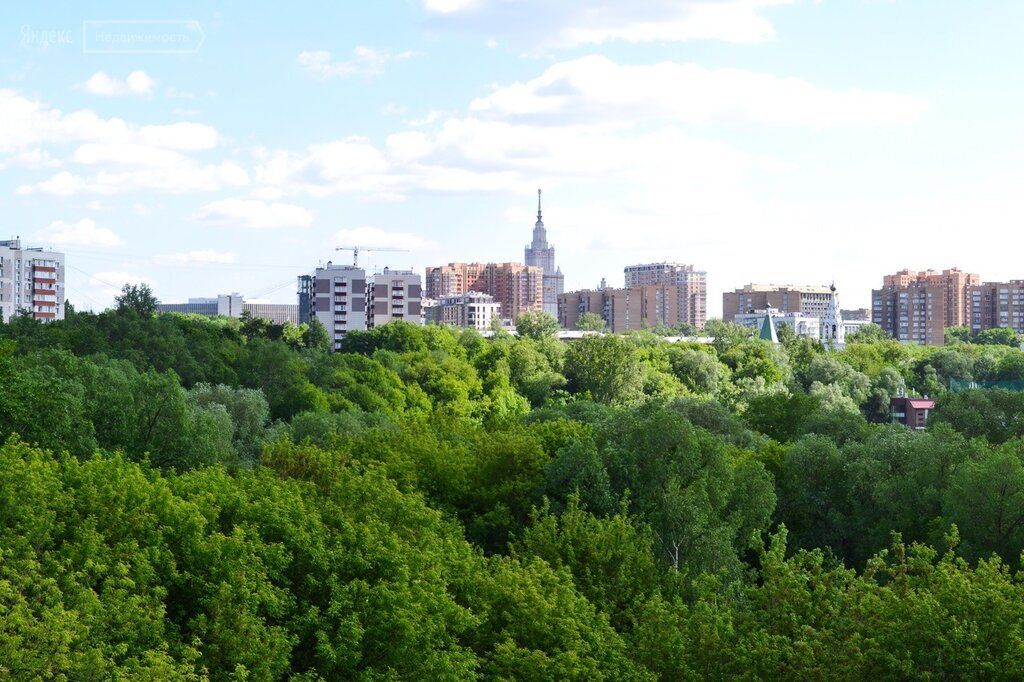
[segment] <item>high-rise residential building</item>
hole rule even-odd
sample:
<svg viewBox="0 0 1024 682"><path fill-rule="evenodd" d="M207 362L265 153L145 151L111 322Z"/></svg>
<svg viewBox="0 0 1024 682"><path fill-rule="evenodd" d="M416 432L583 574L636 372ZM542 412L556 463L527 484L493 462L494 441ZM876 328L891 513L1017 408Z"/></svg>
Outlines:
<svg viewBox="0 0 1024 682"><path fill-rule="evenodd" d="M981 284L978 274L966 273L952 267L940 273L932 270L917 272L905 270L883 277L883 287L872 291L872 321L898 340L926 345L944 345L944 328L963 325L967 322L967 293L969 287Z"/></svg>
<svg viewBox="0 0 1024 682"><path fill-rule="evenodd" d="M558 305L558 296L564 292L564 277L560 269L555 265L555 248L547 243L546 229L542 219L541 200L541 190L538 188L538 205L537 220L533 229L532 242L525 247L525 256L524 261L526 265L539 267L543 273L543 310L557 317Z"/></svg>
<svg viewBox="0 0 1024 682"><path fill-rule="evenodd" d="M334 349L339 349L346 332L364 330L396 320L401 320L415 324L421 324L421 295L422 281L420 275L411 271L385 269L368 277L364 269L351 265L334 264L329 261L324 267L318 267L311 275L299 277L299 319L306 322L316 317L327 330Z"/></svg>
<svg viewBox="0 0 1024 682"><path fill-rule="evenodd" d="M1008 282L985 282L981 284L967 285L965 297L965 324L974 332L1000 327L1011 328L1020 333L1024 333L1024 280L1012 280Z"/></svg>
<svg viewBox="0 0 1024 682"><path fill-rule="evenodd" d="M624 270L626 288L654 285L675 285L678 290L678 319L680 323L687 323L702 328L707 320L707 290L706 271L697 270L693 265L668 262L628 265Z"/></svg>
<svg viewBox="0 0 1024 682"><path fill-rule="evenodd" d="M514 263L450 263L446 265L426 268L426 298L436 299L476 291L491 295L501 306L501 319L513 320L523 312L543 310L543 270L539 267Z"/></svg>
<svg viewBox="0 0 1024 682"><path fill-rule="evenodd" d="M483 331L491 328L493 322L501 319L501 306L491 295L474 291L448 296L432 302L428 320L439 324L467 328L471 328Z"/></svg>
<svg viewBox="0 0 1024 682"><path fill-rule="evenodd" d="M420 275L409 270L392 270L385 267L382 272L376 273L369 278L367 293L367 326L372 328L392 321L400 320L416 324L421 324L421 315L422 281Z"/></svg>
<svg viewBox="0 0 1024 682"><path fill-rule="evenodd" d="M808 317L820 318L824 316L827 310L831 294L829 287L823 286L773 285L748 284L731 292L723 292L723 320L732 322L737 314L744 314L756 310L776 309L784 314L792 313Z"/></svg>
<svg viewBox="0 0 1024 682"><path fill-rule="evenodd" d="M65 257L63 253L47 250L38 247L22 248L20 239L0 240L0 319L5 322L21 312L29 313L33 318L46 321L64 318L66 294L65 285Z"/></svg>
<svg viewBox="0 0 1024 682"><path fill-rule="evenodd" d="M563 328L571 330L576 329L578 318L588 312L596 313L605 321L608 330L615 333L650 328L663 325L672 326L679 323L678 287L670 283L626 288L605 288L564 293L558 297L558 321Z"/></svg>
<svg viewBox="0 0 1024 682"><path fill-rule="evenodd" d="M274 324L299 323L299 304L284 304L258 300L247 300L237 293L231 294L221 294L214 298L189 298L186 303L160 303L157 308L161 312L187 313L211 316L224 316L238 318L247 313L252 317L265 319Z"/></svg>
<svg viewBox="0 0 1024 682"><path fill-rule="evenodd" d="M333 349L338 350L346 332L354 330L365 330L367 326L367 280L365 270L358 267L328 262L324 267L318 267L308 278L308 308L305 313L300 313L300 319L318 319L326 329L331 340ZM301 306L303 299L303 282L300 278L300 288L299 299Z"/></svg>

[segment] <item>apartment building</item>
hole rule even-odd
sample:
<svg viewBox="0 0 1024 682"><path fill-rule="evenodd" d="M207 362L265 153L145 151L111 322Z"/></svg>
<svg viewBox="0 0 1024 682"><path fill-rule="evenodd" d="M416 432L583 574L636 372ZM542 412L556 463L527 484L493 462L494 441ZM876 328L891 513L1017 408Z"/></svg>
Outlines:
<svg viewBox="0 0 1024 682"><path fill-rule="evenodd" d="M367 327L372 328L392 321L400 320L416 324L421 324L421 314L422 282L420 275L410 270L392 270L385 267L382 272L374 274L369 278L367 293Z"/></svg>
<svg viewBox="0 0 1024 682"><path fill-rule="evenodd" d="M905 270L883 277L883 288L872 290L872 322L900 341L929 345L944 345L944 328L966 324L968 320L967 304L968 289L980 284L980 277L976 274L962 272L954 267L940 272L931 270L916 272Z"/></svg>
<svg viewBox="0 0 1024 682"><path fill-rule="evenodd" d="M624 270L626 289L654 285L674 285L678 291L678 311L677 316L680 323L688 323L702 328L707 319L707 272L698 270L692 265L668 262L628 265Z"/></svg>
<svg viewBox="0 0 1024 682"><path fill-rule="evenodd" d="M339 349L345 334L353 330L365 330L367 326L367 279L365 270L358 267L328 262L325 266L319 267L310 275L299 277L299 290L300 320L309 321L315 318L325 327L332 342L332 348Z"/></svg>
<svg viewBox="0 0 1024 682"><path fill-rule="evenodd" d="M0 240L0 320L6 322L22 311L30 313L35 319L47 321L64 318L66 294L65 283L65 257L63 253L43 249L38 247L22 248L20 239Z"/></svg>
<svg viewBox="0 0 1024 682"><path fill-rule="evenodd" d="M490 329L494 320L501 320L501 306L491 295L480 292L471 291L466 293L443 297L435 301L430 310L429 320L436 323L451 326L476 329L481 331Z"/></svg>
<svg viewBox="0 0 1024 682"><path fill-rule="evenodd" d="M265 319L274 324L282 325L286 323L299 324L299 305L275 303L259 300L245 300L241 294L237 293L221 294L215 297L201 298L190 298L184 303L160 303L157 308L161 312L168 312L240 318L245 312L252 317Z"/></svg>
<svg viewBox="0 0 1024 682"><path fill-rule="evenodd" d="M736 315L757 310L775 309L784 314L793 314L815 318L823 318L827 311L831 294L829 287L825 286L758 284L751 283L733 291L723 293L723 321L733 321Z"/></svg>
<svg viewBox="0 0 1024 682"><path fill-rule="evenodd" d="M500 263L478 263L456 263L426 268L425 277L425 297L439 300L445 297L463 294L474 291L491 295L501 307L501 319L513 320L522 312L544 310L544 271L539 267L510 262Z"/></svg>
<svg viewBox="0 0 1024 682"><path fill-rule="evenodd" d="M965 297L965 324L974 332L1000 327L1011 328L1020 333L1024 333L1024 280L1012 280L1008 282L989 282L967 285Z"/></svg>
<svg viewBox="0 0 1024 682"><path fill-rule="evenodd" d="M564 293L558 297L558 321L563 328L571 330L576 329L578 318L588 312L598 313L605 322L609 331L614 333L651 328L661 325L672 326L679 323L679 287L670 283L626 288L605 288Z"/></svg>

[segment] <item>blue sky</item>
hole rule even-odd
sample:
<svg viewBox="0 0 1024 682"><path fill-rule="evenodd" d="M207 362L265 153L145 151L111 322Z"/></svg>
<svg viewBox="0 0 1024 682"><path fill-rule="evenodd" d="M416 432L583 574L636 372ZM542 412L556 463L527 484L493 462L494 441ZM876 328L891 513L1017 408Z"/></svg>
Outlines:
<svg viewBox="0 0 1024 682"><path fill-rule="evenodd" d="M960 266L990 279L1024 278L1024 265L1013 247L1022 217L1022 60L1018 37L1024 30L1024 2L923 0L637 0L630 2L510 0L383 0L372 3L135 3L31 3L5 7L0 38L0 233L67 252L70 299L81 308L103 308L123 281L146 281L164 301L235 291L279 301L294 300L294 276L336 256L332 247L352 242L408 249L367 255L369 266L416 267L456 260L520 260L531 231L536 187L545 188L545 220L569 289L621 281L624 264L656 260L690 261L709 272L709 311L720 313L722 291L750 282L825 283L835 277L844 306L867 305L870 288L895 269ZM148 43L118 50L126 34L145 35ZM102 31L84 35L82 23L98 21Z"/></svg>

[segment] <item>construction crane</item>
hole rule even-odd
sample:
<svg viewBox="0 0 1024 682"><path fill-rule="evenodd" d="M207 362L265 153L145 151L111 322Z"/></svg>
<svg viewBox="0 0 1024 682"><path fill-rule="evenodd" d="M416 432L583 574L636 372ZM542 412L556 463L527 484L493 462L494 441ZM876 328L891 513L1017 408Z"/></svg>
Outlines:
<svg viewBox="0 0 1024 682"><path fill-rule="evenodd" d="M358 256L361 251L371 251L376 252L380 251L403 252L407 252L408 249L388 247L360 246L340 246L335 248L336 251L353 251L353 266L358 268Z"/></svg>

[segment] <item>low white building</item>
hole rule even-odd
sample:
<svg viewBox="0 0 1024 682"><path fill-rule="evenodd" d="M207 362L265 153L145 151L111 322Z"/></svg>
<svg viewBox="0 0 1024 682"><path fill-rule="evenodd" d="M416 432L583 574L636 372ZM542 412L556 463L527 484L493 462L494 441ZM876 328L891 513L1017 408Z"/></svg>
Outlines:
<svg viewBox="0 0 1024 682"><path fill-rule="evenodd" d="M255 318L263 318L275 324L289 323L299 324L299 306L295 304L281 304L258 299L244 299L240 293L219 294L216 298L189 298L186 303L160 303L157 308L161 312L187 313L212 316L224 316L238 318L245 312Z"/></svg>
<svg viewBox="0 0 1024 682"><path fill-rule="evenodd" d="M440 324L459 327L476 329L481 331L490 329L495 320L501 320L501 304L495 301L493 296L480 292L473 291L462 294L452 295L443 297L437 300L435 305L431 306L428 320Z"/></svg>
<svg viewBox="0 0 1024 682"><path fill-rule="evenodd" d="M839 308L835 287L833 284L830 288L831 294L823 316L817 317L794 313L785 313L773 308L757 310L736 314L733 321L744 326L756 329L761 327L767 314L777 331L780 324L789 326L797 335L818 340L828 347L839 349L845 347L845 337L861 328L864 324L869 324L869 320L844 320Z"/></svg>

